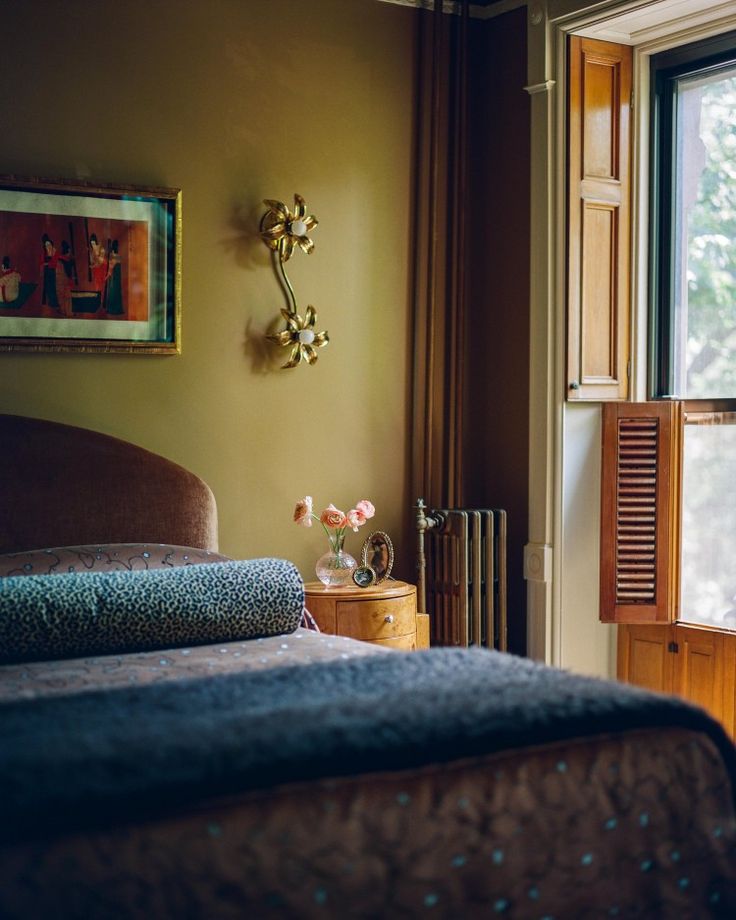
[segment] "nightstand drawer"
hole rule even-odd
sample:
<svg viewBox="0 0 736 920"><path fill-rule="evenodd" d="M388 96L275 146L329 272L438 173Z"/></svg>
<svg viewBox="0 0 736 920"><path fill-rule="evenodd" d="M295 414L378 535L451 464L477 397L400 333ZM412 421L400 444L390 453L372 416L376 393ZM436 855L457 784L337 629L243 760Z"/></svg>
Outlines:
<svg viewBox="0 0 736 920"><path fill-rule="evenodd" d="M363 640L389 639L410 634L414 635L416 631L416 604L414 593L404 597L351 601L338 601L337 606L337 634Z"/></svg>
<svg viewBox="0 0 736 920"><path fill-rule="evenodd" d="M368 588L349 586L328 588L320 583L306 583L305 588L305 601L307 608L322 631L361 641L371 642L385 647L406 650L429 647L429 641L426 615L418 616L416 610L416 588L404 582L392 579ZM417 631L421 618L421 632Z"/></svg>
<svg viewBox="0 0 736 920"><path fill-rule="evenodd" d="M399 650L413 651L418 649L414 632L406 635L390 638L373 640L374 645L391 648Z"/></svg>

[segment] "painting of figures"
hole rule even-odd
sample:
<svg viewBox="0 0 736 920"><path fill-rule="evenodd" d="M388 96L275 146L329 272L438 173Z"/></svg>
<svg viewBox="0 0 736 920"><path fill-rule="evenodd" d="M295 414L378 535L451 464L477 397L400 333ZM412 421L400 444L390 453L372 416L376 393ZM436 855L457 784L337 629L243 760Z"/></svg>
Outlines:
<svg viewBox="0 0 736 920"><path fill-rule="evenodd" d="M0 217L0 315L57 318L113 319L124 321L148 320L148 304L145 295L148 289L148 224L144 221L127 221L9 212L1 212Z"/></svg>
<svg viewBox="0 0 736 920"><path fill-rule="evenodd" d="M52 350L178 352L181 199L179 190L79 185L64 181L22 180L0 177L0 350Z"/></svg>

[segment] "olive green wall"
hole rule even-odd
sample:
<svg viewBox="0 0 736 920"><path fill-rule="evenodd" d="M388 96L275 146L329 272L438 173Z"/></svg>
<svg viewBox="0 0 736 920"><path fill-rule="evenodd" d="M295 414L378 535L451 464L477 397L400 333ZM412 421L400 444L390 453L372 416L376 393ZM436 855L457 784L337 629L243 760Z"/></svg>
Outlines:
<svg viewBox="0 0 736 920"><path fill-rule="evenodd" d="M179 357L0 353L0 411L46 418L104 431L154 450L195 471L211 484L219 505L221 550L236 557L276 555L293 559L308 578L326 540L320 530L305 531L290 522L295 500L310 493L321 508L330 501L345 510L363 497L375 502L377 526L399 536L412 499L406 490L413 106L413 10L367 0L210 0L206 2L159 1L3 0L3 75L4 122L0 172L182 188L183 192L183 353ZM256 235L264 197L289 200L299 191L319 220L313 255L295 254L288 268L301 308L313 303L332 340L315 366L283 371L270 362L261 337L284 303L265 248ZM365 533L348 536L348 550L357 550ZM79 474L105 476L103 469Z"/></svg>

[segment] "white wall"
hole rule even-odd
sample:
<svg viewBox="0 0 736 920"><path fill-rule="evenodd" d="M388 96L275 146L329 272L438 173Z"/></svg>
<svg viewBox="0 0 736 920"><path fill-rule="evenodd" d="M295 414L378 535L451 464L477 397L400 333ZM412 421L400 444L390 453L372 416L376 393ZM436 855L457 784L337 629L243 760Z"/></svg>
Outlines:
<svg viewBox="0 0 736 920"><path fill-rule="evenodd" d="M600 623L598 619L599 603L600 451L601 413L599 404L588 405L566 404L563 411L562 438L562 464L560 568L561 572L558 615L555 619L559 641L559 665L570 670L601 676L613 676L615 672L615 627Z"/></svg>

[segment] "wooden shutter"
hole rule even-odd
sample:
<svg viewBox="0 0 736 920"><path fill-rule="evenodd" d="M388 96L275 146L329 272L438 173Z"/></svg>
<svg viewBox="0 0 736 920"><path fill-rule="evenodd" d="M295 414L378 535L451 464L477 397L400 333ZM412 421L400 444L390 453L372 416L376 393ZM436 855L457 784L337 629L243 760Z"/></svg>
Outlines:
<svg viewBox="0 0 736 920"><path fill-rule="evenodd" d="M617 679L655 691L673 693L674 655L674 637L676 626L658 625L629 625L618 628L617 645Z"/></svg>
<svg viewBox="0 0 736 920"><path fill-rule="evenodd" d="M681 402L649 402L644 403L609 403L603 405L601 497L600 618L603 622L624 623L669 623L676 619L679 554L679 508L682 426Z"/></svg>
<svg viewBox="0 0 736 920"><path fill-rule="evenodd" d="M714 630L710 630L678 624L674 629L677 652L674 659L673 692L704 708L719 721L724 721L724 644L727 638Z"/></svg>
<svg viewBox="0 0 736 920"><path fill-rule="evenodd" d="M569 48L568 157L567 397L572 400L625 400L629 393L630 291L630 107L632 80L632 49L628 46L571 36Z"/></svg>

